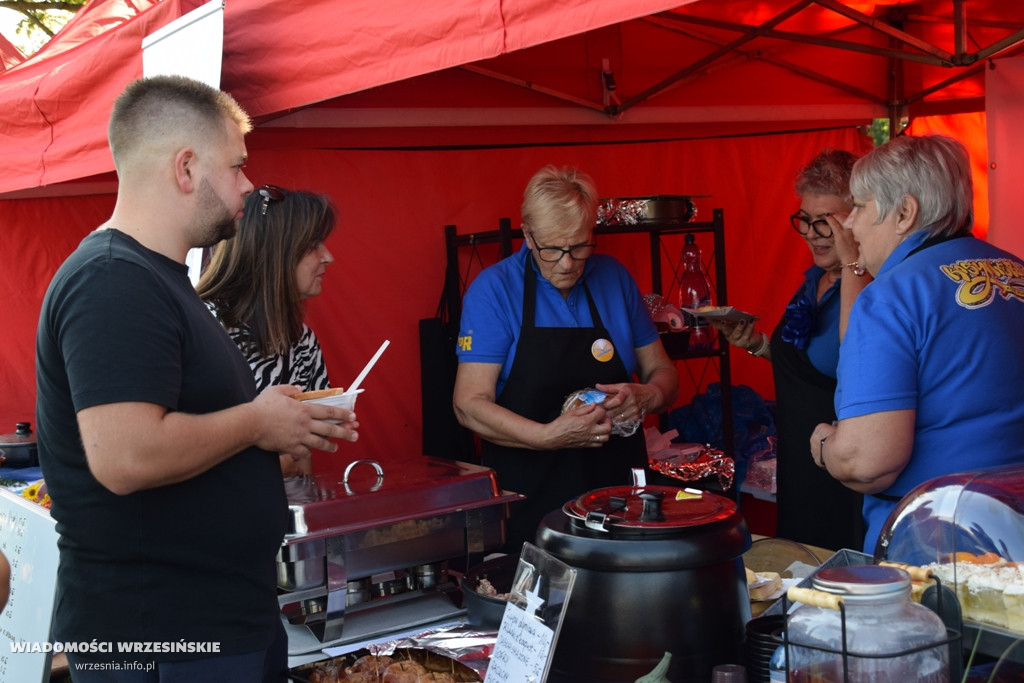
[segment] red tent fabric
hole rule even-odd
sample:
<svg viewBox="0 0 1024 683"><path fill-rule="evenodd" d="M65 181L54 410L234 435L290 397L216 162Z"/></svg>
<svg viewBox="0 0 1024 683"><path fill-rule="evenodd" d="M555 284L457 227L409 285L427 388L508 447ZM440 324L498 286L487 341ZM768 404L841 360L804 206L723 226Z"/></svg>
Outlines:
<svg viewBox="0 0 1024 683"><path fill-rule="evenodd" d="M223 88L233 93L254 117L277 115L315 102L462 64L678 5L680 0L632 0L628 3L594 3L589 1L484 3L476 0L428 4L397 0L354 2L331 0L273 5L252 0L226 4ZM141 75L141 38L200 4L194 0L94 0L44 50L0 77L0 145L8 159L6 171L0 179L0 193L48 185L111 171L113 166L106 148L106 123L112 100L126 83Z"/></svg>
<svg viewBox="0 0 1024 683"><path fill-rule="evenodd" d="M105 128L114 97L128 82L141 75L141 41L144 36L180 14L183 4L177 0L136 0L132 3L115 0L106 2L91 2L40 52L0 75L0 149L4 150L5 172L0 179L0 192L45 186L109 171L113 168L105 137Z"/></svg>
<svg viewBox="0 0 1024 683"><path fill-rule="evenodd" d="M452 0L442 3L416 3L405 0L376 0L372 2L339 2L330 0L291 4L284 15L268 10L266 3L248 2L227 3L225 25L245 30L226 30L224 54L225 70L222 86L244 102L251 115L259 117L287 111L316 102L499 55L685 4L677 0L633 0L611 3L586 0L511 0L503 2L480 2L476 0ZM261 55L285 52L287 63L268 69Z"/></svg>
<svg viewBox="0 0 1024 683"><path fill-rule="evenodd" d="M8 69L24 61L25 57L17 47L0 34L0 71Z"/></svg>
<svg viewBox="0 0 1024 683"><path fill-rule="evenodd" d="M226 3L223 83L260 122L329 129L438 128L500 126L497 143L518 126L554 125L549 137L562 141L567 124L574 138L639 139L678 135L678 125L699 126L703 135L798 129L816 125L857 125L873 118L942 114L983 110L984 64L1019 51L1024 31L1024 4L992 0L922 0L910 6L901 1L811 0L632 0L625 2L514 0L459 0L438 6L405 0L322 0L284 5L248 0ZM8 170L0 180L0 193L49 185L112 170L103 135L110 102L127 81L141 73L140 38L198 5L198 0L92 0L75 20L38 54L0 76L0 147L8 151ZM617 86L610 99L602 89L604 63ZM381 86L400 83L406 86L413 99ZM415 84L421 79L429 83L430 93Z"/></svg>

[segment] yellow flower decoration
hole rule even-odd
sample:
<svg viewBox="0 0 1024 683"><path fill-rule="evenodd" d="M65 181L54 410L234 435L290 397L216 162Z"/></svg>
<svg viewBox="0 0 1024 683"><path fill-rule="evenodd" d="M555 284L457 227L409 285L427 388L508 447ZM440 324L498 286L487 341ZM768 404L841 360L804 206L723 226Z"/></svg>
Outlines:
<svg viewBox="0 0 1024 683"><path fill-rule="evenodd" d="M41 482L35 482L27 487L22 493L21 495L26 498L32 501L37 501L39 489L41 485Z"/></svg>

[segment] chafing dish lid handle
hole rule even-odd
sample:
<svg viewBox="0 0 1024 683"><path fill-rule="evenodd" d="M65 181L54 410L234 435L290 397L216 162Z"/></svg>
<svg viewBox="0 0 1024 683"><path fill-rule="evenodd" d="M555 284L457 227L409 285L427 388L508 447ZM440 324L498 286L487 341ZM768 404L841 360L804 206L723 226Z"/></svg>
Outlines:
<svg viewBox="0 0 1024 683"><path fill-rule="evenodd" d="M373 491L378 490L382 485L385 475L382 467L377 461L363 459L356 460L348 464L344 470L342 483L343 483L348 494L354 493L349 486L349 477L352 470L357 466L363 464L371 465L374 469L377 475L377 482L368 490Z"/></svg>

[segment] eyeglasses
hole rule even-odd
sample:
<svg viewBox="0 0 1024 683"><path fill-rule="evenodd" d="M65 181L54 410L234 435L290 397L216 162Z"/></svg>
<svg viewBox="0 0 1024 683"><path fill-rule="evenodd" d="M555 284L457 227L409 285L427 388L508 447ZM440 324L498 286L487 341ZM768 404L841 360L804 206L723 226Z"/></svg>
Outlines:
<svg viewBox="0 0 1024 683"><path fill-rule="evenodd" d="M285 191L277 186L269 185L263 185L256 189L256 193L262 197L261 211L261 215L265 216L269 205L271 201L282 201L285 196Z"/></svg>
<svg viewBox="0 0 1024 683"><path fill-rule="evenodd" d="M570 258L574 260L586 260L593 253L596 243L574 245L566 249L555 247L540 247L538 246L536 250L541 260L547 262L555 262L560 261L565 254L569 254Z"/></svg>
<svg viewBox="0 0 1024 683"><path fill-rule="evenodd" d="M811 221L808 217L803 214L798 213L790 216L790 221L793 228L801 235L806 235L811 228L819 236L825 238L831 237L833 233L831 225L824 218Z"/></svg>

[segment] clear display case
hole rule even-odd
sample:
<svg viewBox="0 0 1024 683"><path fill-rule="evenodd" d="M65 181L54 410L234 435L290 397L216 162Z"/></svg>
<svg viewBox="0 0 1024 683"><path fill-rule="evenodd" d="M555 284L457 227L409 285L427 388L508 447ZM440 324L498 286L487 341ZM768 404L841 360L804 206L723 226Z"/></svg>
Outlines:
<svg viewBox="0 0 1024 683"><path fill-rule="evenodd" d="M904 563L925 568L956 593L961 607L965 629L964 645L969 648L973 640L978 640L983 649L999 656L1014 642L1024 637L1024 464L1014 466L973 471L939 477L924 483L907 494L893 511L884 527L873 560Z"/></svg>

